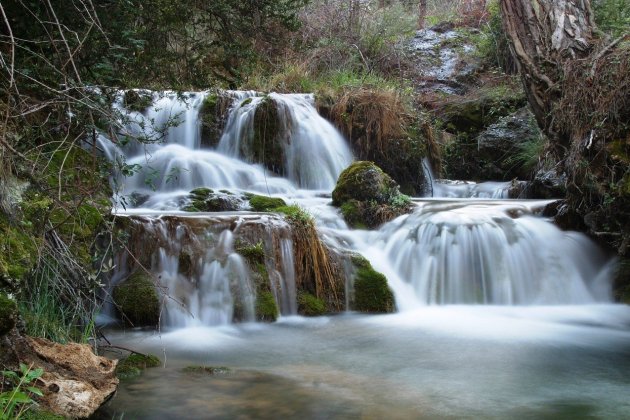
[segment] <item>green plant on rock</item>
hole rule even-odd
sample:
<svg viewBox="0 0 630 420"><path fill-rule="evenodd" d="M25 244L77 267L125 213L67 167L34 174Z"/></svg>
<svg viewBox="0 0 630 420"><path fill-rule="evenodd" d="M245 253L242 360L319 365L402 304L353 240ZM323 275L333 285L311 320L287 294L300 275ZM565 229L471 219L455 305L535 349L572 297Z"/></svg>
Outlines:
<svg viewBox="0 0 630 420"><path fill-rule="evenodd" d="M4 336L12 330L15 326L18 318L17 305L14 301L10 299L4 294L0 294L0 337Z"/></svg>
<svg viewBox="0 0 630 420"><path fill-rule="evenodd" d="M309 293L305 292L299 292L297 298L298 309L298 313L305 316L320 316L326 314L327 311L326 304L323 300L316 297Z"/></svg>
<svg viewBox="0 0 630 420"><path fill-rule="evenodd" d="M260 321L267 322L272 322L276 321L279 315L279 310L274 296L271 291L262 291L257 294L255 306L256 315L256 319Z"/></svg>
<svg viewBox="0 0 630 420"><path fill-rule="evenodd" d="M221 366L188 366L183 369L184 373L195 374L218 375L223 375L231 373L231 369L227 367Z"/></svg>
<svg viewBox="0 0 630 420"><path fill-rule="evenodd" d="M43 372L42 368L33 369L33 365L26 365L21 363L19 369L18 373L6 370L1 372L2 378L0 385L0 419L20 419L35 403L34 396L42 397L43 393L35 384L38 378L42 376ZM11 389L4 391L3 387L6 382L11 383Z"/></svg>

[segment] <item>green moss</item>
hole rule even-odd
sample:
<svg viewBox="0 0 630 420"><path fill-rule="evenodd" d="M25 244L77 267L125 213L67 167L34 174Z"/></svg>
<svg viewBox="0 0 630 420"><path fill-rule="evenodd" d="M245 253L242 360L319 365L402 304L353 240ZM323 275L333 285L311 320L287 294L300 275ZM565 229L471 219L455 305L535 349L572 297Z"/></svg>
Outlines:
<svg viewBox="0 0 630 420"><path fill-rule="evenodd" d="M28 226L17 226L8 221L4 215L0 215L0 288L5 287L12 288L17 286L33 268L35 264L41 239L36 237L30 231Z"/></svg>
<svg viewBox="0 0 630 420"><path fill-rule="evenodd" d="M254 195L250 195L249 198L250 205L254 211L265 212L270 211L274 211L279 208L286 206L286 202L281 198L270 197L264 196Z"/></svg>
<svg viewBox="0 0 630 420"><path fill-rule="evenodd" d="M256 317L257 321L272 322L276 321L279 314L279 311L273 294L269 291L264 291L257 294L255 309L256 311Z"/></svg>
<svg viewBox="0 0 630 420"><path fill-rule="evenodd" d="M342 214L348 225L354 228L361 229L367 228L363 220L363 213L361 207L361 203L356 200L350 200L341 205L340 209Z"/></svg>
<svg viewBox="0 0 630 420"><path fill-rule="evenodd" d="M20 416L20 419L25 420L64 420L65 417L46 411L31 408Z"/></svg>
<svg viewBox="0 0 630 420"><path fill-rule="evenodd" d="M156 356L148 354L148 355L137 354L133 353L124 360L120 361L116 369L116 374L119 379L128 379L140 375L143 370L148 368L159 367L161 363L160 359Z"/></svg>
<svg viewBox="0 0 630 420"><path fill-rule="evenodd" d="M221 366L188 366L183 369L183 373L195 374L218 375L223 375L231 373L231 369L227 367Z"/></svg>
<svg viewBox="0 0 630 420"><path fill-rule="evenodd" d="M137 271L121 284L115 287L113 295L114 300L123 316L124 321L134 326L142 326L157 325L159 321L160 311L160 301L155 287L149 275L141 271Z"/></svg>
<svg viewBox="0 0 630 420"><path fill-rule="evenodd" d="M382 274L374 270L368 261L362 257L356 257L352 260L358 268L355 278L354 287L354 309L361 312L376 313L389 313L394 311L394 298L392 293L388 286L386 277Z"/></svg>
<svg viewBox="0 0 630 420"><path fill-rule="evenodd" d="M252 103L253 99L253 98L249 97L251 98L248 98L243 101L242 102L240 106L243 107L247 105Z"/></svg>
<svg viewBox="0 0 630 420"><path fill-rule="evenodd" d="M190 191L190 195L195 199L204 200L210 197L214 192L212 189L204 187L199 187L201 188L197 188Z"/></svg>
<svg viewBox="0 0 630 420"><path fill-rule="evenodd" d="M16 303L5 295L0 294L0 337L5 335L15 327L18 316L17 307Z"/></svg>
<svg viewBox="0 0 630 420"><path fill-rule="evenodd" d="M205 113L207 113L214 114L219 101L219 95L216 93L209 93L204 100L202 106L201 111Z"/></svg>
<svg viewBox="0 0 630 420"><path fill-rule="evenodd" d="M323 315L327 312L326 305L324 301L311 294L304 292L300 292L297 297L298 311L301 315L308 316L319 316Z"/></svg>

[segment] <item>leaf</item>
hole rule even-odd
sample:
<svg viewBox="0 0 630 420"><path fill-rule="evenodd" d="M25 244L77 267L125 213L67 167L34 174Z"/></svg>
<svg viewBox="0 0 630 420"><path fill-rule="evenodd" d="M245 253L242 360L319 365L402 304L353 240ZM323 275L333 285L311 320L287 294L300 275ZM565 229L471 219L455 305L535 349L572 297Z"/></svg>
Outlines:
<svg viewBox="0 0 630 420"><path fill-rule="evenodd" d="M41 390L39 388L35 387L26 387L27 390L33 394L41 397L43 394Z"/></svg>

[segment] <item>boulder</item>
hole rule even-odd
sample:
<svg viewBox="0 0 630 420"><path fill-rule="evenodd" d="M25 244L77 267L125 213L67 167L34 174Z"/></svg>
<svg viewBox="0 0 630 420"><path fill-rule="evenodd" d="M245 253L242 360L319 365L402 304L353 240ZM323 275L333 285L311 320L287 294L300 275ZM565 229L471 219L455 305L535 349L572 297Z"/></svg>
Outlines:
<svg viewBox="0 0 630 420"><path fill-rule="evenodd" d="M394 312L395 307L393 294L388 286L387 278L382 274L374 270L370 263L364 257L356 256L351 260L357 269L354 281L354 294L353 309L361 312L374 313L389 313Z"/></svg>
<svg viewBox="0 0 630 420"><path fill-rule="evenodd" d="M344 170L340 175L335 188L332 193L333 205L339 207L347 223L354 227L364 227L373 228L398 216L410 212L412 208L409 197L400 193L398 184L388 175L372 162L366 161L357 161Z"/></svg>
<svg viewBox="0 0 630 420"><path fill-rule="evenodd" d="M0 354L11 354L10 358L0 357L2 369L16 370L19 362L35 369L43 368L43 373L34 385L42 391L43 396L37 399L40 411L53 413L68 418L87 418L115 392L118 382L115 373L117 361L94 355L89 345L73 343L69 344L58 344L45 339L20 336L14 329L10 334L0 340Z"/></svg>

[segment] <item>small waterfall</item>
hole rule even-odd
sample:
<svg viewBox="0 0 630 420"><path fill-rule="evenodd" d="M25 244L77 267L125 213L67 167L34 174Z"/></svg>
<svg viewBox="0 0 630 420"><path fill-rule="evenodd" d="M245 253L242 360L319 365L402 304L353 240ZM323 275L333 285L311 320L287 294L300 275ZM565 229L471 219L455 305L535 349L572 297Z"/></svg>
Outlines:
<svg viewBox="0 0 630 420"><path fill-rule="evenodd" d="M237 98L231 111L225 130L218 147L218 151L226 155L255 162L254 153L256 131L261 129L254 124L256 111L266 100L270 102L278 117L277 131L284 154L284 175L301 188L317 190L332 190L340 173L353 161L352 154L341 134L330 123L320 116L314 106L314 96L309 94L280 94L272 93L266 96L246 96Z"/></svg>
<svg viewBox="0 0 630 420"><path fill-rule="evenodd" d="M368 238L374 243L365 250L375 265L386 273L395 292L400 309L409 309L420 305L437 304L547 305L554 304L578 304L610 301L610 284L605 280L609 274L607 260L593 243L582 234L562 231L547 221L533 216L531 208L514 204L499 206L480 202L472 203L433 202L420 207L415 213L390 222Z"/></svg>

